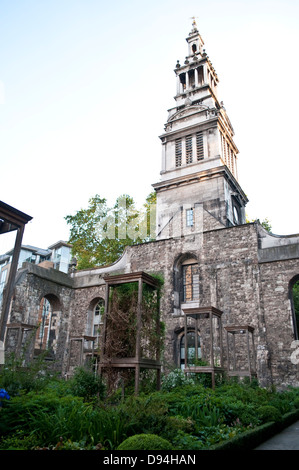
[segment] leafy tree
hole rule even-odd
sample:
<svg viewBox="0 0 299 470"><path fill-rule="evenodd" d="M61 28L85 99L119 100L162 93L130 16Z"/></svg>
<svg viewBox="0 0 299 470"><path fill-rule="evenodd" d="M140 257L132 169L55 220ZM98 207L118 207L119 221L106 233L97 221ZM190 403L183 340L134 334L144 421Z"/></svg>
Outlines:
<svg viewBox="0 0 299 470"><path fill-rule="evenodd" d="M142 210L137 210L133 198L128 195L119 196L112 208L108 207L106 199L96 195L89 199L89 204L87 208L77 211L75 215L68 215L64 218L70 226L70 234L69 243L73 245L72 252L77 259L77 265L78 269L84 269L113 263L122 255L126 246L147 241L153 239L153 231L155 203L155 193L151 193L147 198Z"/></svg>
<svg viewBox="0 0 299 470"><path fill-rule="evenodd" d="M260 221L260 223L270 234L272 230L272 226L271 223L268 218L266 218L262 221ZM260 219L256 219L249 220L246 216L246 223L251 223L256 221Z"/></svg>

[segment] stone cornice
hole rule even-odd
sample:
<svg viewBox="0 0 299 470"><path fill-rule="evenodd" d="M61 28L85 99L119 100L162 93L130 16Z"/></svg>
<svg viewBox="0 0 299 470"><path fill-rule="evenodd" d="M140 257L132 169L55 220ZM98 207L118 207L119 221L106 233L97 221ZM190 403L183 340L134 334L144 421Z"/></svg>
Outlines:
<svg viewBox="0 0 299 470"><path fill-rule="evenodd" d="M210 169L192 173L187 175L183 175L179 177L171 178L171 179L159 182L152 185L156 191L162 191L193 183L198 183L201 181L213 178L222 177L231 182L232 186L236 188L237 191L240 195L246 204L249 201L246 195L235 178L225 164L220 166Z"/></svg>

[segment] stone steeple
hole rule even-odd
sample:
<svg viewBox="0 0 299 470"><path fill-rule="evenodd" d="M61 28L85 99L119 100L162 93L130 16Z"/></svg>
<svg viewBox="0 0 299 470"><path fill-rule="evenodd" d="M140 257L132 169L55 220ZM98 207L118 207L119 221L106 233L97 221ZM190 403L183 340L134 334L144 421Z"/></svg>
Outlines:
<svg viewBox="0 0 299 470"><path fill-rule="evenodd" d="M168 110L168 117L165 127L165 131L160 137L162 144L162 165L160 182L153 185L157 194L157 238L168 238L173 236L186 235L199 230L206 230L245 223L245 207L247 199L238 183L237 168L237 160L238 150L234 142L234 131L222 102L218 101L218 76L204 48L204 44L194 20L191 31L186 39L188 46L188 54L182 64L178 60L174 70L177 82L175 101L175 107Z"/></svg>

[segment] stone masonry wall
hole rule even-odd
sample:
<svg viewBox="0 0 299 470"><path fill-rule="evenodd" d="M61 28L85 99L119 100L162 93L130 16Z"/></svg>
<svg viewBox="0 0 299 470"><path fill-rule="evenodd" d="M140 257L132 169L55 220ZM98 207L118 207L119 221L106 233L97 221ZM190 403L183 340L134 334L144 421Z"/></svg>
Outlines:
<svg viewBox="0 0 299 470"><path fill-rule="evenodd" d="M55 330L55 336L54 340L55 350L55 367L61 369L61 364L65 362L67 354L67 343L69 332L69 320L71 316L73 292L72 283L68 275L59 272L53 269L46 269L27 263L24 269L18 272L11 308L8 324L22 323L38 327L38 318L41 301L43 297L48 298L52 307L53 323ZM15 330L8 329L7 337L7 344L9 344L9 334L15 335Z"/></svg>
<svg viewBox="0 0 299 470"><path fill-rule="evenodd" d="M271 363L274 382L280 386L283 387L291 383L295 386L299 386L298 364L292 362L291 357L294 350L294 344L295 336L294 332L295 326L293 320L293 315L290 298L290 281L299 274L299 259L293 259L264 263L260 263L261 283L262 298L269 351L269 359Z"/></svg>
<svg viewBox="0 0 299 470"><path fill-rule="evenodd" d="M103 276L108 273L133 272L144 271L149 274L159 274L163 276L164 282L161 304L161 316L166 325L165 351L164 366L168 368L174 365L179 366L179 342L184 332L184 317L181 309L179 288L182 262L190 258L198 260L200 287L199 301L192 304L196 306L213 306L222 311L222 326L235 325L249 325L254 328L254 336L258 378L262 385L276 384L283 387L289 384L298 384L298 365L291 362L292 344L295 338L289 290L290 281L299 274L299 258L286 258L286 245L284 241L283 252L284 259L269 259L262 255L258 228L256 224L247 224L238 226L196 233L183 237L166 239L128 247L121 259L112 266L77 272L71 276L56 271L31 265L19 272L12 304L10 322L20 322L36 325L41 297L45 296L54 302L57 319L56 358L63 373L67 370L67 366L71 337L91 334L93 310L100 298L105 299L105 284ZM223 352L226 366L226 335L223 329ZM204 342L206 329L204 327L200 332ZM238 354L242 355L247 350L245 346ZM279 248L274 252L279 256Z"/></svg>

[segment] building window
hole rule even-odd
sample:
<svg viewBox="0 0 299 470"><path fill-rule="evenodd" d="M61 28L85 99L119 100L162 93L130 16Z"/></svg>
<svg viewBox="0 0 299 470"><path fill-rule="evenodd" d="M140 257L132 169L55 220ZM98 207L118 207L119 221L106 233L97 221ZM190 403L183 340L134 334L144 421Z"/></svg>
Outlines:
<svg viewBox="0 0 299 470"><path fill-rule="evenodd" d="M187 265L183 265L183 301L186 302L200 299L199 298L199 268L197 264L189 264Z"/></svg>
<svg viewBox="0 0 299 470"><path fill-rule="evenodd" d="M102 299L100 299L96 306L94 310L93 325L93 334L94 336L98 336L99 334L99 330L101 323L102 325L104 310L104 300Z"/></svg>
<svg viewBox="0 0 299 470"><path fill-rule="evenodd" d="M204 151L203 138L203 134L202 132L198 132L196 135L196 140L197 156L197 160L199 161L203 159L204 159Z"/></svg>
<svg viewBox="0 0 299 470"><path fill-rule="evenodd" d="M176 139L175 144L175 161L176 167L180 167L182 163L182 139L180 138L181 139Z"/></svg>
<svg viewBox="0 0 299 470"><path fill-rule="evenodd" d="M1 272L1 268L0 271L0 304L1 306L3 296L4 286L5 286L7 273L7 269L6 269L2 271Z"/></svg>
<svg viewBox="0 0 299 470"><path fill-rule="evenodd" d="M189 366L194 365L195 360L196 358L195 331L192 331L187 333L187 363ZM184 369L185 365L185 335L183 335L180 340L180 365L181 369ZM197 359L201 359L202 355L201 354L201 348L200 337L198 334L197 343Z"/></svg>
<svg viewBox="0 0 299 470"><path fill-rule="evenodd" d="M187 136L186 139L186 163L188 164L192 163L193 159L192 152L192 136Z"/></svg>
<svg viewBox="0 0 299 470"><path fill-rule="evenodd" d="M193 221L194 223L193 216L193 209L188 209L186 212L186 225L189 226L193 226Z"/></svg>

